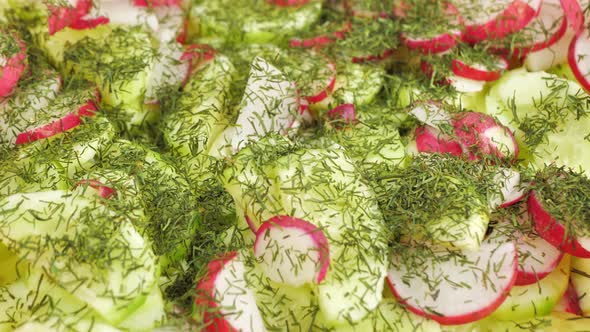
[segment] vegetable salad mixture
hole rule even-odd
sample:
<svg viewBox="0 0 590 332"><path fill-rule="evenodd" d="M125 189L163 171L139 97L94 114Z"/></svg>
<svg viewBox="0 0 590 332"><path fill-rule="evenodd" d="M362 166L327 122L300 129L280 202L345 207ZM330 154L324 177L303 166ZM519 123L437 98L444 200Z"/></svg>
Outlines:
<svg viewBox="0 0 590 332"><path fill-rule="evenodd" d="M590 331L590 269L590 56L590 1L582 0L91 0L0 0L0 331Z"/></svg>

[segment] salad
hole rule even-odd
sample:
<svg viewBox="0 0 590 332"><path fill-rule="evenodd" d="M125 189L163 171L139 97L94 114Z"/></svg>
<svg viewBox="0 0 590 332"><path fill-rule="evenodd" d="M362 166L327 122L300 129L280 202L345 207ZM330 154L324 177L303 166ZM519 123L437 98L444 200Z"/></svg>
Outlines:
<svg viewBox="0 0 590 332"><path fill-rule="evenodd" d="M590 252L590 56L590 2L585 0L385 0L0 0L0 331L590 331Z"/></svg>

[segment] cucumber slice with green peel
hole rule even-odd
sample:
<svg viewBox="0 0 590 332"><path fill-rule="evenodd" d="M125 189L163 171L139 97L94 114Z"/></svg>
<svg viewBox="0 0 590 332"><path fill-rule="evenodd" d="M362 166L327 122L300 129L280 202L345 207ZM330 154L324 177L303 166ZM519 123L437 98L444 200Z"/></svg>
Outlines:
<svg viewBox="0 0 590 332"><path fill-rule="evenodd" d="M228 41L239 43L254 43L277 42L295 34L307 28L318 20L321 12L321 1L312 0L302 6L292 7L283 7L273 5L264 0L240 0L236 1L226 0L216 0L212 1L199 1L192 6L189 17L190 22L188 34L201 37L221 36Z"/></svg>
<svg viewBox="0 0 590 332"><path fill-rule="evenodd" d="M144 304L138 308L121 322L116 326L122 330L137 331L151 331L165 321L166 314L165 313L165 306L161 291L158 287L154 287L152 291L146 299Z"/></svg>
<svg viewBox="0 0 590 332"><path fill-rule="evenodd" d="M501 321L491 317L482 320L473 324L462 326L453 327L448 331L459 332L477 331L480 332L495 332L499 331L508 332L521 332L534 331L551 332L574 331L582 332L587 330L588 324L590 324L590 318L581 317L570 313L554 312L549 315L530 319L507 321Z"/></svg>
<svg viewBox="0 0 590 332"><path fill-rule="evenodd" d="M581 310L584 315L590 315L590 259L579 258L577 257L572 257L571 272L571 280L575 290L579 304Z"/></svg>
<svg viewBox="0 0 590 332"><path fill-rule="evenodd" d="M275 163L270 178L276 178L283 209L290 215L304 220L322 229L328 241L330 256L330 267L323 282L318 285L318 299L320 310L328 320L334 322L359 321L378 305L382 297L383 283L386 270L386 241L383 234L382 216L373 198L371 188L364 183L351 160L345 154L344 149L335 146L330 149L313 149L301 150L280 158ZM363 205L363 209L350 208ZM354 242L349 241L350 238L356 238ZM362 223L363 228L357 228Z"/></svg>
<svg viewBox="0 0 590 332"><path fill-rule="evenodd" d="M501 306L490 316L499 320L509 320L514 321L537 318L550 314L554 307L560 300L568 287L570 272L570 255L565 255L557 267L548 275L534 284L523 286L514 286Z"/></svg>
<svg viewBox="0 0 590 332"><path fill-rule="evenodd" d="M54 283L94 310L104 319L113 324L118 324L145 302L147 296L156 283L158 274L156 259L146 243L125 216L117 215L99 204L63 191L52 191L27 194L18 194L7 197L0 202L0 213L2 217L3 243L21 257L31 262L34 268L42 268ZM66 244L77 238L75 250Z"/></svg>
<svg viewBox="0 0 590 332"><path fill-rule="evenodd" d="M361 321L354 323L346 323L339 325L335 325L325 322L320 312L314 323L314 328L320 330L332 330L340 332L351 332L356 331L360 332L371 331L414 332L437 332L441 331L441 326L434 321L423 318L409 311L402 305L390 298L383 300L375 310Z"/></svg>
<svg viewBox="0 0 590 332"><path fill-rule="evenodd" d="M317 309L317 305L313 290L309 286L295 287L273 282L265 274L260 268L257 261L250 252L247 253L241 252L245 256L244 263L246 267L245 279L248 287L252 289L256 298L256 303L262 317L265 326L268 331L280 331L285 329L297 331L306 331L310 330Z"/></svg>
<svg viewBox="0 0 590 332"><path fill-rule="evenodd" d="M534 159L536 164L549 163L556 161L574 167L581 166L585 168L589 166L582 158L571 151L573 143L577 144L584 143L585 131L578 129L587 127L585 114L587 110L586 104L589 97L577 83L543 72L530 73L523 69L517 69L507 73L491 87L486 98L486 112L495 117L504 125L512 130L523 153L521 159L530 160ZM568 137L574 135L569 142L563 138L565 129ZM582 131L583 135L578 135Z"/></svg>
<svg viewBox="0 0 590 332"><path fill-rule="evenodd" d="M18 256L14 253L9 250L4 244L0 243L0 263L3 267L2 271L0 271L0 287L11 284L27 274L28 262L20 261Z"/></svg>
<svg viewBox="0 0 590 332"><path fill-rule="evenodd" d="M163 132L165 141L175 155L186 157L192 157L208 151L215 139L229 124L231 117L227 108L226 103L229 96L229 88L236 70L228 58L218 54L212 61L206 64L190 77L182 93L171 110L164 113L161 128Z"/></svg>

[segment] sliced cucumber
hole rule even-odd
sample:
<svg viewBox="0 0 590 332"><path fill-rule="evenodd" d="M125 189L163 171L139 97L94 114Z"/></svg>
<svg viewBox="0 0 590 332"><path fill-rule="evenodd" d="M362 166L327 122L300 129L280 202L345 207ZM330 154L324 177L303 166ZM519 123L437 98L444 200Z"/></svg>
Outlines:
<svg viewBox="0 0 590 332"><path fill-rule="evenodd" d="M20 257L31 262L33 267L42 269L54 283L94 310L104 319L116 325L132 313L145 302L147 296L157 282L157 266L155 257L146 243L125 216L117 215L100 204L60 191L51 191L28 194L16 194L3 199L0 203L2 242Z"/></svg>
<svg viewBox="0 0 590 332"><path fill-rule="evenodd" d="M313 0L303 6L289 7L276 6L264 0L209 0L205 1L198 1L192 8L190 14L190 33L200 37L223 36L226 40L238 43L255 43L276 42L305 29L317 21L321 11L321 1Z"/></svg>
<svg viewBox="0 0 590 332"><path fill-rule="evenodd" d="M169 111L163 114L162 129L166 143L176 155L183 157L193 157L208 151L215 139L229 124L231 117L226 104L228 97L230 85L235 72L235 68L227 57L217 54L214 59L192 75L179 98Z"/></svg>
<svg viewBox="0 0 590 332"><path fill-rule="evenodd" d="M547 315L551 312L553 308L560 300L567 289L569 281L570 269L570 255L565 255L558 266L547 276L539 281L535 284L524 286L514 286L510 291L509 295L499 308L492 314L492 317L501 320L510 320L515 321L535 318Z"/></svg>
<svg viewBox="0 0 590 332"><path fill-rule="evenodd" d="M360 332L373 331L410 332L436 332L441 331L441 327L435 321L426 319L411 312L402 305L390 298L383 300L375 310L365 318L359 322L353 323L347 323L342 325L334 326L326 323L320 314L314 323L314 328L321 330L331 330L339 332L351 332L356 331Z"/></svg>
<svg viewBox="0 0 590 332"><path fill-rule="evenodd" d="M322 229L329 243L330 259L330 266L324 281L318 285L318 296L320 309L327 320L333 322L358 321L364 317L378 305L382 297L383 284L386 267L387 246L384 231L383 220L370 187L365 184L342 148L335 146L328 149L310 149L300 150L279 159L275 162L270 178L276 178L283 209L288 214L311 223Z"/></svg>

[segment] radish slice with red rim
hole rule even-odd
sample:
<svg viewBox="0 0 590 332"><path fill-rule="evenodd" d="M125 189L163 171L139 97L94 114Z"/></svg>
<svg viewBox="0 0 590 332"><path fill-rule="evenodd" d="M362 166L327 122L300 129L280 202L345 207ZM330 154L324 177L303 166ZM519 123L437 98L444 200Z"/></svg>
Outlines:
<svg viewBox="0 0 590 332"><path fill-rule="evenodd" d="M448 153L455 156L460 156L464 153L461 144L453 139L449 136L444 134L439 130L437 128L426 125L416 128L415 134L416 146L418 152L425 153Z"/></svg>
<svg viewBox="0 0 590 332"><path fill-rule="evenodd" d="M562 7L569 26L577 33L581 33L584 29L584 25L585 21L583 10L578 0L559 0Z"/></svg>
<svg viewBox="0 0 590 332"><path fill-rule="evenodd" d="M426 30L419 29L416 31L405 31L401 33L401 40L408 48L418 50L424 54L441 54L455 47L462 38L462 32L459 28L459 24L461 18L457 8L450 3L446 3L441 5L447 7L443 8L436 7L432 12L428 11L428 16L432 18L432 23L420 25ZM423 8L417 8L417 12L413 14L418 16L418 20L424 21L424 12ZM413 21L411 15L414 10L410 10L405 17L406 20ZM433 32L432 27L437 27Z"/></svg>
<svg viewBox="0 0 590 332"><path fill-rule="evenodd" d="M87 18L87 16L90 12L93 6L92 0L79 0L75 1L69 0L72 2L72 6L57 6L52 4L48 4L49 13L48 20L48 25L50 36L68 27L80 30L93 28L97 26L109 23L109 18L102 16L91 18Z"/></svg>
<svg viewBox="0 0 590 332"><path fill-rule="evenodd" d="M276 216L263 223L257 231L254 247L254 254L268 278L276 282L298 287L308 283L321 283L328 272L330 264L330 254L328 241L322 230L316 226L302 219L286 216Z"/></svg>
<svg viewBox="0 0 590 332"><path fill-rule="evenodd" d="M542 238L536 234L533 233L529 234L524 234L517 240L517 244L519 261L518 273L515 285L529 285L537 282L550 274L558 265L564 254Z"/></svg>
<svg viewBox="0 0 590 332"><path fill-rule="evenodd" d="M502 125L489 115L477 112L462 112L454 114L453 124L457 138L468 152L471 159L500 159L508 161L513 161L517 159L519 151L518 144L511 130Z"/></svg>
<svg viewBox="0 0 590 332"><path fill-rule="evenodd" d="M387 278L394 296L411 311L421 316L427 317L445 325L452 325L469 323L486 317L501 305L516 280L517 258L517 251L515 243L504 236L492 232L481 244L479 250L467 251L456 251L440 247L410 247L405 250L397 250L391 261Z"/></svg>
<svg viewBox="0 0 590 332"><path fill-rule="evenodd" d="M480 1L463 0L455 2L465 20L464 41L471 43L475 43L490 39L499 39L516 32L522 29L528 25L538 13L542 4L543 0L510 0L488 1Z"/></svg>
<svg viewBox="0 0 590 332"><path fill-rule="evenodd" d="M527 203L529 212L535 224L536 231L548 242L557 248L576 257L586 258L590 258L590 237L580 238L569 235L564 225L553 218L545 208L539 199L537 193L533 190L529 196Z"/></svg>
<svg viewBox="0 0 590 332"><path fill-rule="evenodd" d="M26 47L23 41L11 33L6 33L0 32L0 42L2 45L2 51L0 54L0 100L12 94L27 67L26 60Z"/></svg>
<svg viewBox="0 0 590 332"><path fill-rule="evenodd" d="M452 117L450 113L446 111L441 103L433 101L428 101L424 102L418 102L414 104L409 113L416 118L420 122L429 126L437 128L447 125L451 125L452 121Z"/></svg>
<svg viewBox="0 0 590 332"><path fill-rule="evenodd" d="M557 0L544 0L539 13L528 25L521 30L513 34L507 35L505 39L498 41L506 45L491 47L498 52L520 58L532 52L548 48L556 43L563 37L567 30L567 23L562 8Z"/></svg>
<svg viewBox="0 0 590 332"><path fill-rule="evenodd" d="M532 189L527 202L529 212L534 223L536 231L548 242L557 248L576 257L590 258L590 229L588 221L589 216L586 212L590 207L590 203L587 198L590 191L590 182L585 173L551 165L539 170L533 179Z"/></svg>
<svg viewBox="0 0 590 332"><path fill-rule="evenodd" d="M574 37L569 47L568 56L568 62L573 73L576 78L586 91L590 91L590 30L587 30L582 33Z"/></svg>
<svg viewBox="0 0 590 332"><path fill-rule="evenodd" d="M521 183L521 175L517 170L510 168L500 167L493 179L498 191L492 194L489 205L493 209L498 208L506 208L519 202L524 198L527 189L525 184Z"/></svg>
<svg viewBox="0 0 590 332"><path fill-rule="evenodd" d="M353 63L360 63L376 61L381 61L386 59L392 56L395 52L393 49L387 49L389 50L384 50L383 53L379 54L375 54L358 56L353 56L351 60L352 60Z"/></svg>
<svg viewBox="0 0 590 332"><path fill-rule="evenodd" d="M508 69L509 64L507 60L502 57L498 57L496 64L493 68L491 68L483 64L477 63L467 63L460 59L453 59L451 64L452 72L457 76L473 80L484 81L493 81L498 80L501 76L504 70Z"/></svg>
<svg viewBox="0 0 590 332"><path fill-rule="evenodd" d="M232 252L220 258L212 260L207 267L207 274L198 284L195 299L195 305L204 310L204 322L207 326L204 331L266 331L262 317L257 305L254 291L249 287L245 277L246 268L239 254Z"/></svg>
<svg viewBox="0 0 590 332"><path fill-rule="evenodd" d="M301 6L306 4L310 1L308 0L267 0L267 3L281 7L296 7Z"/></svg>

